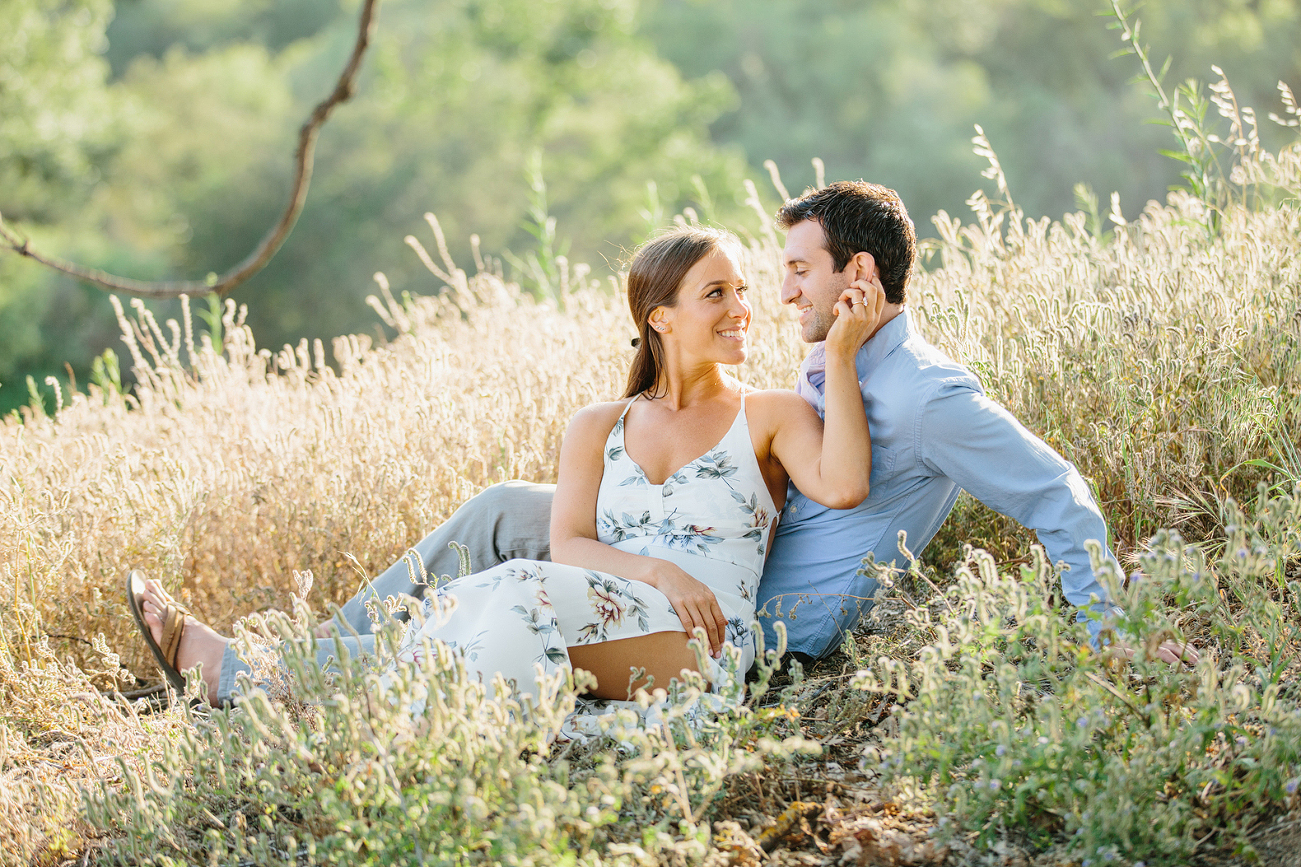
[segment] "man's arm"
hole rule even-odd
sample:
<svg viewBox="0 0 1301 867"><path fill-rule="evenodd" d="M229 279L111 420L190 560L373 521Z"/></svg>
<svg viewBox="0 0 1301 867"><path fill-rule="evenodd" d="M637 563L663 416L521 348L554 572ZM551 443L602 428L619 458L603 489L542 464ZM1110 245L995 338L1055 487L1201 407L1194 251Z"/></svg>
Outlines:
<svg viewBox="0 0 1301 867"><path fill-rule="evenodd" d="M916 427L917 453L931 470L944 474L984 504L1034 530L1053 562L1062 561L1070 567L1061 576L1064 595L1073 606L1087 606L1094 595L1100 600L1096 610L1107 610L1108 595L1095 575L1085 543L1092 538L1103 545L1103 568L1121 569L1106 544L1107 527L1083 477L1074 466L1017 421L1008 411L966 383L943 383L921 409ZM1090 629L1095 635L1099 627L1095 622Z"/></svg>
<svg viewBox="0 0 1301 867"><path fill-rule="evenodd" d="M917 425L917 452L931 469L943 473L982 502L1034 530L1053 562L1063 561L1071 568L1061 575L1064 597L1075 606L1085 606L1096 595L1095 611L1117 611L1095 575L1085 543L1092 538L1102 545L1101 567L1114 569L1118 578L1121 568L1106 544L1106 525L1085 481L1076 468L1016 420L1009 412L965 383L943 384L923 406ZM1157 650L1157 657L1169 663L1196 664L1200 656L1191 645L1167 639ZM1133 657L1133 647L1123 637L1108 649L1122 656ZM1094 620L1088 625L1095 642L1102 625Z"/></svg>

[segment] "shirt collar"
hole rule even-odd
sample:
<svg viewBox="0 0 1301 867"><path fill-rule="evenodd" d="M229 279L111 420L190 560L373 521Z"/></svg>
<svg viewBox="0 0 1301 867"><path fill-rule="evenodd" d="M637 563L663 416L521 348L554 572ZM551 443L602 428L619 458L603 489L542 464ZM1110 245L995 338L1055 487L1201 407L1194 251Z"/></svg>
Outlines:
<svg viewBox="0 0 1301 867"><path fill-rule="evenodd" d="M909 308L905 307L900 313L884 325L860 348L855 360L856 371L860 386L870 373L896 348L917 332ZM815 407L820 407L825 381L823 377L817 377L818 385L814 386L810 380L811 375L826 371L825 342L816 343L801 364L797 379L796 391Z"/></svg>

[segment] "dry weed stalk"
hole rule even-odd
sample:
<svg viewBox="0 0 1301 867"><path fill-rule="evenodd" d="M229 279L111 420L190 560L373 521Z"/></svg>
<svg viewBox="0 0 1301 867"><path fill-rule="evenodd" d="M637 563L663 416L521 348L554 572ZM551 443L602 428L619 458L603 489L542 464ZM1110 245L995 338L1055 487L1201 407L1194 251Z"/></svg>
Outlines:
<svg viewBox="0 0 1301 867"><path fill-rule="evenodd" d="M373 305L400 334L382 346L361 335L335 339L329 361L322 343L259 350L240 310L227 303L220 336L193 333L192 322L159 324L142 304L121 324L138 383L129 393L97 386L67 396L52 415L37 406L0 423L0 772L0 818L6 846L30 853L41 841L19 837L20 818L41 804L66 817L74 774L60 780L32 769L67 752L85 780L100 774L112 756L139 755L171 721L147 724L97 698L118 667L100 664L110 647L142 681L156 678L121 597L120 578L132 567L159 577L201 616L224 630L239 616L290 603L295 570L314 573L317 608L349 597L359 580L354 565L375 574L481 487L507 477L554 480L559 441L575 409L620 394L632 330L621 302L579 268L566 273L562 304L532 299L488 272L467 276L444 255L443 266L422 256L448 286L444 293L397 303L384 285ZM1301 221L1294 207L1226 210L1218 237L1206 239L1196 199L1177 195L1128 222L1114 202L1111 234L1091 232L1079 214L1059 222L1033 221L989 205L970 227L939 215L938 261L918 276L911 293L925 333L978 370L992 395L1081 467L1095 485L1120 543L1131 548L1159 524L1183 520L1197 496L1250 492L1262 472L1252 459L1282 462L1301 420ZM752 359L738 375L756 387L790 386L804 347L777 300L778 250L767 235L745 254L756 310ZM1023 539L966 503L932 549L955 557L961 542L985 533L1012 555L1024 555ZM1301 154L1294 150L1273 157L1272 177L1301 177Z"/></svg>

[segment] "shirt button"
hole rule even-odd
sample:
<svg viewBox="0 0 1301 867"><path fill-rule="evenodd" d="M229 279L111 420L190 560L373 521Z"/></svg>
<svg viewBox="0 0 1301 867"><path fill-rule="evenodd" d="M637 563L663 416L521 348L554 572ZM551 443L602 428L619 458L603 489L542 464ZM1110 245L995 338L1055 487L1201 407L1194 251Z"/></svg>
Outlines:
<svg viewBox="0 0 1301 867"><path fill-rule="evenodd" d="M789 509L790 514L796 514L798 511L798 506L792 504Z"/></svg>

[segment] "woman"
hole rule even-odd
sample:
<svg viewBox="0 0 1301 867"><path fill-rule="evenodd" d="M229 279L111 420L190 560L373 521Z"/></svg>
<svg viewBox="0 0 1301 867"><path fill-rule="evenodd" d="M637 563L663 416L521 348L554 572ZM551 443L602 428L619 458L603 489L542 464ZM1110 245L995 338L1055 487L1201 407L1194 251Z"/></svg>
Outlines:
<svg viewBox="0 0 1301 867"><path fill-rule="evenodd" d="M443 585L425 599L423 623L410 626L399 655L418 657L426 639L444 641L487 683L498 673L525 692L537 676L568 664L594 674L596 697L623 699L649 679L661 686L698 663L689 638L699 635L712 660L703 674L715 683L724 643L740 648L742 672L755 656L749 629L764 553L789 480L813 500L835 508L850 508L866 498L871 467L869 435L854 365L854 355L876 326L885 298L879 282L857 281L842 292L827 341L826 426L794 391L748 389L723 369L745 361L751 313L736 236L717 230L689 227L674 230L642 246L631 262L627 285L629 305L641 337L622 400L585 407L572 421L563 442L551 524L551 562L512 561ZM217 664L228 640L188 617L157 583L134 580L130 598L156 656L182 669L203 661L205 686L214 695ZM641 679L629 682L634 669L645 669Z"/></svg>

